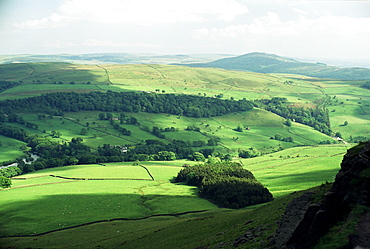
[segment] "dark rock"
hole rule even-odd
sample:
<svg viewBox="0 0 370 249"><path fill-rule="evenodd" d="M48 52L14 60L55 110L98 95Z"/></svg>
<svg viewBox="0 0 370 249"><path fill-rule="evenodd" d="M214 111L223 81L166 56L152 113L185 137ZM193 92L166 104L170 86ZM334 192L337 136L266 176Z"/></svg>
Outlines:
<svg viewBox="0 0 370 249"><path fill-rule="evenodd" d="M281 220L275 236L273 240L273 245L278 248L291 248L300 249L311 248L316 244L320 237L326 233L328 229L339 221L347 219L354 205L361 205L370 207L370 143L365 144L361 144L349 150L343 159L340 170L336 176L336 179L331 188L324 196L322 203L318 204L311 204L311 198L313 193L307 192L289 203ZM359 246L368 248L369 245L362 245L367 243L368 231L362 235L351 237L351 243L354 247ZM364 217L364 228L368 225L367 221Z"/></svg>
<svg viewBox="0 0 370 249"><path fill-rule="evenodd" d="M279 224L274 240L274 244L279 248L287 243L291 238L294 232L300 224L304 218L305 214L311 203L311 200L314 193L312 192L307 192L295 199L287 205L285 212Z"/></svg>

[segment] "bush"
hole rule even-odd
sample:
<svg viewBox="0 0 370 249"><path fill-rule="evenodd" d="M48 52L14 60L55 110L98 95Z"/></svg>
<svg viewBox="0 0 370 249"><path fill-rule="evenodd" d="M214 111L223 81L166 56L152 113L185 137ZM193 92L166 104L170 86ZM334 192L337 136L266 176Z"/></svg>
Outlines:
<svg viewBox="0 0 370 249"><path fill-rule="evenodd" d="M0 188L7 188L11 187L11 183L12 184L10 179L3 176L0 176Z"/></svg>
<svg viewBox="0 0 370 249"><path fill-rule="evenodd" d="M185 182L189 185L200 187L199 196L207 199L221 207L232 208L240 208L273 200L272 199L272 195L268 189L264 188L262 184L257 181L251 172L243 168L240 164L231 162L221 162L214 164L201 164L184 168L180 171L175 179L175 182Z"/></svg>

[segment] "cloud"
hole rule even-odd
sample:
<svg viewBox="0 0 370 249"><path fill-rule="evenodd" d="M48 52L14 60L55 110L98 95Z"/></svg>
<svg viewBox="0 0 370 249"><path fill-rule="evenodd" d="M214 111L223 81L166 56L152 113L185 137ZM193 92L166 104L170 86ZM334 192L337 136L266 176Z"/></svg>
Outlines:
<svg viewBox="0 0 370 249"><path fill-rule="evenodd" d="M12 25L18 28L55 28L72 21L83 21L105 23L127 23L145 25L151 25L171 23L196 23L205 22L210 20L233 21L236 16L244 14L248 12L247 7L242 3L236 0L188 0L184 1L164 0L103 0L66 0L61 5L58 12L44 18L37 20L31 20Z"/></svg>
<svg viewBox="0 0 370 249"><path fill-rule="evenodd" d="M100 47L119 48L123 49L134 48L145 49L143 48L153 49L157 49L162 48L161 46L153 44L137 42L126 43L124 42L116 42L109 40L88 39L80 42L64 41L60 40L54 41L53 42L49 41L43 43L43 46L51 48L74 48L72 47L78 48L85 47L83 48L92 47Z"/></svg>
<svg viewBox="0 0 370 249"><path fill-rule="evenodd" d="M279 15L273 12L269 12L264 16L253 19L254 20L247 24L232 25L221 28L199 29L193 32L194 37L199 38L210 36L219 37L242 37L255 35L278 36L293 36L316 37L345 37L347 40L351 36L363 35L368 41L370 34L370 18L357 18L342 16L325 15L314 19L303 17L297 20L282 21L279 16Z"/></svg>
<svg viewBox="0 0 370 249"><path fill-rule="evenodd" d="M19 23L17 23L13 24L13 27L18 28L29 28L33 29L52 28L58 28L62 26L68 21L69 17L61 15L57 13L54 13L47 17L37 20L30 20Z"/></svg>
<svg viewBox="0 0 370 249"><path fill-rule="evenodd" d="M265 15L254 19L247 23L235 25L231 25L220 28L204 28L198 29L192 32L192 38L201 41L207 41L214 44L223 44L224 50L229 48L236 47L243 48L244 51L269 51L282 54L291 54L307 56L328 57L354 57L363 58L365 54L370 53L370 47L368 43L370 39L370 18L358 18L345 16L325 15L316 18L312 18L301 16L294 20L282 20L279 15L273 12L269 12Z"/></svg>
<svg viewBox="0 0 370 249"><path fill-rule="evenodd" d="M124 42L114 42L109 40L105 40L87 39L89 40L85 40L82 44L82 46L99 47L109 47L128 48L143 48L156 49L161 48L163 47L153 44L137 42L126 43Z"/></svg>

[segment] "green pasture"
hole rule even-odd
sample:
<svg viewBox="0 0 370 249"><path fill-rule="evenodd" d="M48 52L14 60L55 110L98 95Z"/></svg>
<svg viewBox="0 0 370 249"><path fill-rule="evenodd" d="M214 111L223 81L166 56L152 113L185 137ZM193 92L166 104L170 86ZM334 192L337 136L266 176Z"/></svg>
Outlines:
<svg viewBox="0 0 370 249"><path fill-rule="evenodd" d="M14 139L0 135L0 140L1 144L0 149L1 153L0 154L0 163L6 161L12 160L23 155L25 153L19 148L27 144L23 142L15 139Z"/></svg>
<svg viewBox="0 0 370 249"><path fill-rule="evenodd" d="M332 127L333 130L342 134L344 139L348 139L350 135L354 136L361 136L370 137L370 98L361 96L349 95L345 95L336 95L336 98L331 100L331 105L328 106L329 113ZM348 121L348 125L344 125L344 121ZM369 90L363 89L363 93Z"/></svg>
<svg viewBox="0 0 370 249"><path fill-rule="evenodd" d="M251 171L257 179L273 193L274 197L281 196L291 192L314 187L326 182L333 182L335 176L340 168L340 164L345 153L352 145L336 144L338 145L325 145L305 147L297 147L288 149L272 154L250 159L241 159L245 168Z"/></svg>
<svg viewBox="0 0 370 249"><path fill-rule="evenodd" d="M181 66L140 64L142 65L84 65L65 63L18 63L20 64L0 65L5 80L22 81L26 84L12 88L0 93L0 99L10 99L33 96L52 91L70 91L83 92L95 90L132 91L155 91L180 94L190 94L206 96L211 96L222 94L225 99L233 98L238 99L246 98L251 100L255 99L277 97L286 97L293 105L314 107L328 97L333 98L328 106L333 130L341 132L343 136L359 135L364 127L367 134L367 129L370 110L370 99L369 90L360 87L366 81L355 81L320 79L299 75L277 74L263 74L247 72L242 72L211 68L192 68ZM354 134L350 134L346 128L340 126L346 116L354 116L353 129ZM331 112L335 109L337 113ZM361 123L366 123L363 127ZM70 84L73 80L74 84ZM335 95L337 99L333 99Z"/></svg>
<svg viewBox="0 0 370 249"><path fill-rule="evenodd" d="M38 130L31 129L23 125L14 123L9 125L20 127L30 132L48 136L57 141L69 141L74 137L81 137L87 145L96 148L105 144L118 145L137 144L149 139L158 139L157 137L149 132L145 131L146 127L150 130L155 126L164 129L170 127L178 128L178 132L163 132L167 139L183 140L192 142L201 140L205 142L212 138L216 137L220 138L221 146L217 147L217 151L223 153L230 153L236 157L238 149L244 149L252 147L259 150L263 153L270 153L279 150L279 148L290 148L295 146L310 145L315 145L324 140L331 140L333 139L307 126L293 122L291 127L287 127L283 123L285 119L277 115L255 107L252 111L230 114L218 117L206 118L194 118L165 114L139 113L125 113L126 115L135 117L141 125L121 124L121 126L131 131L131 135L127 136L123 135L112 127L108 120L101 120L98 118L100 111L77 112L65 113L63 117L59 116L48 116L43 119L39 119L37 114L20 114L27 121L38 124ZM269 139L277 134L279 134L284 137L292 137L294 142L287 142ZM194 125L200 128L200 132L190 131L184 130L189 126ZM53 131L61 133L60 137L54 138L51 135ZM239 126L243 127L243 132L234 131ZM112 113L113 117L119 117L119 113ZM82 129L86 130L86 134L81 134ZM164 139L159 139L167 144L168 141Z"/></svg>
<svg viewBox="0 0 370 249"><path fill-rule="evenodd" d="M181 166L188 161L183 160L168 162L142 162L156 180L152 181L145 169L139 166L131 166L133 163L107 163L106 166L100 165L84 165L68 166L51 169L46 169L15 177L12 188L0 191L0 211L2 236L7 235L35 234L98 220L107 220L117 218L137 219L157 214L169 214L200 210L211 210L217 207L205 200L198 198L196 188L180 184L173 184L169 182L181 170ZM277 197L296 191L319 185L328 181L333 181L343 155L350 146L340 145L331 146L297 147L260 157L249 159L239 159L249 171ZM56 178L49 175L73 178L106 178L111 180L76 180ZM119 180L123 178L134 178L147 180Z"/></svg>
<svg viewBox="0 0 370 249"><path fill-rule="evenodd" d="M233 210L219 209L200 213L180 215L176 216L153 217L141 220L110 221L54 232L44 235L34 237L0 238L0 242L5 246L12 246L19 248L30 246L37 248L41 247L58 248L65 248L66 244L71 248L92 248L96 247L107 248L156 248L161 249L166 248L170 249L175 248L196 248L201 246L216 247L222 243L226 243L232 245L233 241L250 228L254 226L262 226L267 229L265 237L277 227L276 222L282 214L285 208L286 203L292 200L297 194L276 200L267 205L252 209ZM258 248L260 241L256 241L252 246ZM273 224L268 226L265 224Z"/></svg>
<svg viewBox="0 0 370 249"><path fill-rule="evenodd" d="M105 70L101 67L94 65L85 65L81 64L77 65L69 63L64 63L43 62L39 63L22 63L16 64L17 71L12 73L11 70L2 70L4 79L16 81L22 81L25 83L41 83L48 84L56 82L70 83L72 80L76 83L82 83L91 82L103 84L108 84L107 77ZM5 63L5 68L7 65Z"/></svg>
<svg viewBox="0 0 370 249"><path fill-rule="evenodd" d="M117 218L136 219L158 214L166 214L179 213L191 211L216 209L217 207L196 195L197 191L194 187L180 184L173 184L168 181L182 168L171 166L163 166L164 170L155 165L148 167L156 180L152 181L146 170L139 166L132 166L128 163L110 163L105 166L99 165L90 165L68 166L52 169L47 169L15 177L12 188L0 191L1 199L0 211L1 215L1 235L34 234L76 225L98 220L104 220ZM57 178L49 175L79 178L108 178L111 180L74 180ZM135 178L144 180L120 180L120 178Z"/></svg>

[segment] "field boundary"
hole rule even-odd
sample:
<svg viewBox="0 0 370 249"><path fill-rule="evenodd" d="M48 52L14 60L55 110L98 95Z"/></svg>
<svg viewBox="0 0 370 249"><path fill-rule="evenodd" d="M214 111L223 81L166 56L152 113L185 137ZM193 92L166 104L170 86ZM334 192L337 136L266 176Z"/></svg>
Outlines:
<svg viewBox="0 0 370 249"><path fill-rule="evenodd" d="M150 177L151 177L152 181L155 181L154 177L153 177L148 168L147 169L144 165L140 165L140 167L144 168L147 172Z"/></svg>
<svg viewBox="0 0 370 249"><path fill-rule="evenodd" d="M205 212L211 210L200 210L196 211L189 211L180 213L170 214L156 214L145 217L139 218L116 218L101 220L89 222L64 228L56 229L41 233L28 235L24 235L4 236L0 236L0 238L15 238L30 237L34 237L46 235L52 233L70 229L77 228L89 225L100 223L118 221L136 221L143 220L155 217L176 217L188 214L199 213Z"/></svg>
<svg viewBox="0 0 370 249"><path fill-rule="evenodd" d="M154 181L154 178L149 174L152 178L153 179L136 178L82 178L66 177L54 175L49 175L52 177L64 179L69 180L139 180L150 181Z"/></svg>
<svg viewBox="0 0 370 249"><path fill-rule="evenodd" d="M32 187L45 185L58 184L65 183L76 182L76 180L71 180L71 181L55 182L46 183L34 184L30 185L22 186L7 188L0 189L0 191L9 191L15 189L23 188Z"/></svg>

